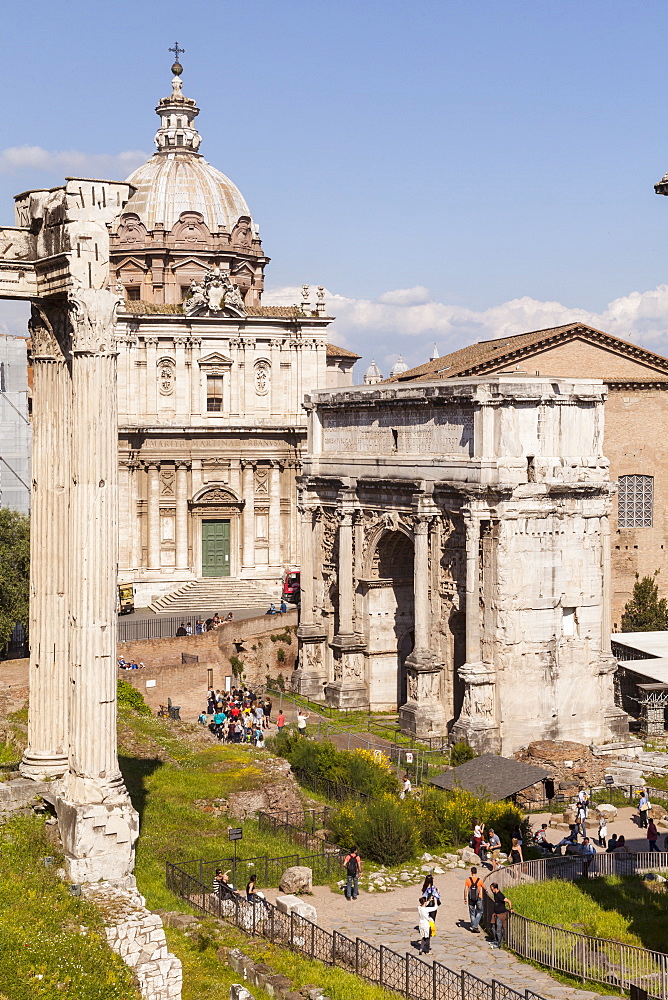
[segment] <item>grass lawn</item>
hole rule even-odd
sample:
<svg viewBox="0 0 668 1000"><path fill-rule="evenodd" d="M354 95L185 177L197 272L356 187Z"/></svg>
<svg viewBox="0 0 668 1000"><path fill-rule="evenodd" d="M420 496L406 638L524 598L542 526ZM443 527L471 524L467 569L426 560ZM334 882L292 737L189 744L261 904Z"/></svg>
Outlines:
<svg viewBox="0 0 668 1000"><path fill-rule="evenodd" d="M32 816L14 818L1 827L0 834L0 1000L55 1000L64 996L77 1000L129 1000L140 997L134 986L131 971L108 947L100 914L94 906L83 898L70 896L69 886L56 876L55 871L62 859L57 857L54 867L45 868L41 858L54 855L53 845L46 839L44 819Z"/></svg>
<svg viewBox="0 0 668 1000"><path fill-rule="evenodd" d="M526 917L591 935L659 951L665 951L668 944L668 894L657 890L638 876L624 877L611 876L604 878L593 878L573 883L556 881L514 887L507 892L517 911Z"/></svg>
<svg viewBox="0 0 668 1000"><path fill-rule="evenodd" d="M252 747L218 745L202 742L201 734L186 725L176 726L168 720L139 715L122 706L119 710L120 728L120 764L129 793L140 815L140 836L137 847L136 877L150 908L172 908L175 900L165 887L165 860L222 859L233 857L233 845L228 841L227 826L240 824L245 832L237 847L238 859L268 855L274 857L309 853L281 835L260 831L256 820L237 822L233 817L212 815L195 804L196 800L210 801L227 796L230 792L256 788L264 782L265 775L256 750Z"/></svg>

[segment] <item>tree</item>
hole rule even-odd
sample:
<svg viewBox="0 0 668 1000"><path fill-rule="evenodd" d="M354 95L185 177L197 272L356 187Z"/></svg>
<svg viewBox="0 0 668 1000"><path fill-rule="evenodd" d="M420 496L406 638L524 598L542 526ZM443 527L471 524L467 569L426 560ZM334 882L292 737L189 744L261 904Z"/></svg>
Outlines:
<svg viewBox="0 0 668 1000"><path fill-rule="evenodd" d="M27 516L4 507L0 512L0 650L7 645L17 621L21 622L27 632L29 616L29 569L30 563L29 520Z"/></svg>
<svg viewBox="0 0 668 1000"><path fill-rule="evenodd" d="M634 632L664 630L668 629L668 600L664 598L659 599L656 578L660 571L656 570L653 576L646 576L640 579L638 573L635 574L635 581L632 597L627 603L621 617L621 626L622 632Z"/></svg>

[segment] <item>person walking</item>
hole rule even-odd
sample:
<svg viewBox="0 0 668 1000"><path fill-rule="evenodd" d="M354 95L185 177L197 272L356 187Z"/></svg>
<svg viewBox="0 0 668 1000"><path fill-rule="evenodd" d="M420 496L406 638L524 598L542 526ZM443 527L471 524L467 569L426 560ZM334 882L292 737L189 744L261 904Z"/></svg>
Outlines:
<svg viewBox="0 0 668 1000"><path fill-rule="evenodd" d="M410 796L412 792L412 784L409 776L406 772L403 777L403 781L402 790L400 794L400 799L404 799Z"/></svg>
<svg viewBox="0 0 668 1000"><path fill-rule="evenodd" d="M441 899L439 889L434 885L433 874L427 874L424 880L422 890L422 895L427 901L427 907L429 911L431 920L435 923L438 908L441 904Z"/></svg>
<svg viewBox="0 0 668 1000"><path fill-rule="evenodd" d="M605 815L602 815L599 820L598 837L598 845L602 848L607 848L607 819Z"/></svg>
<svg viewBox="0 0 668 1000"><path fill-rule="evenodd" d="M648 821L649 811L651 807L648 795L646 790L644 787L641 791L638 807L638 811L639 815L638 819L640 827L646 829L648 826Z"/></svg>
<svg viewBox="0 0 668 1000"><path fill-rule="evenodd" d="M482 895L483 885L482 881L477 874L477 866L472 866L470 870L471 874L466 880L464 884L464 901L468 906L470 921L470 930L474 933L479 933L479 925L482 917L483 909L483 904Z"/></svg>
<svg viewBox="0 0 668 1000"><path fill-rule="evenodd" d="M263 714L264 716L263 727L268 730L270 727L270 723L272 707L272 703L271 698L265 697L263 704Z"/></svg>
<svg viewBox="0 0 668 1000"><path fill-rule="evenodd" d="M278 715L276 722L278 733L280 736L285 726L286 722L284 714L281 708Z"/></svg>
<svg viewBox="0 0 668 1000"><path fill-rule="evenodd" d="M303 736L306 736L307 722L310 716L301 709L298 710L297 723L298 733Z"/></svg>
<svg viewBox="0 0 668 1000"><path fill-rule="evenodd" d="M358 850L356 846L352 851L345 856L343 862L347 877L346 881L345 894L347 900L356 900L358 896L358 879L362 869L362 865Z"/></svg>
<svg viewBox="0 0 668 1000"><path fill-rule="evenodd" d="M472 847L475 853L478 855L480 854L480 846L483 840L484 834L484 823L480 823L477 819L474 822L474 827L472 841Z"/></svg>
<svg viewBox="0 0 668 1000"><path fill-rule="evenodd" d="M499 837L495 832L493 828L490 828L489 833L488 850L492 865L492 871L499 869L499 858L501 847L501 841Z"/></svg>
<svg viewBox="0 0 668 1000"><path fill-rule="evenodd" d="M585 837L582 845L582 878L589 878L589 868L592 861L596 855L596 849L588 837Z"/></svg>
<svg viewBox="0 0 668 1000"><path fill-rule="evenodd" d="M511 846L510 857L511 864L517 864L523 862L523 855L522 846L519 840L515 837L513 837Z"/></svg>
<svg viewBox="0 0 668 1000"><path fill-rule="evenodd" d="M419 922L418 927L420 936L419 949L420 954L427 954L430 950L431 925L427 900L423 895L419 898L418 915Z"/></svg>
<svg viewBox="0 0 668 1000"><path fill-rule="evenodd" d="M493 912L492 916L493 926L493 941L489 943L491 947L497 949L501 948L506 933L508 913L513 912L512 903L504 894L500 889L498 883L494 882L490 886L493 902Z"/></svg>
<svg viewBox="0 0 668 1000"><path fill-rule="evenodd" d="M659 852L659 849L657 845L658 835L658 831L653 818L649 820L647 831L647 836L649 852Z"/></svg>

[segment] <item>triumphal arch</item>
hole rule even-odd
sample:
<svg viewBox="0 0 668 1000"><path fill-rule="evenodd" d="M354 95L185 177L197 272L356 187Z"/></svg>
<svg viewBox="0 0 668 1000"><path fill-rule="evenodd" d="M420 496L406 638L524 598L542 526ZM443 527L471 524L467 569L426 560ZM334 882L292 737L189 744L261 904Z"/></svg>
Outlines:
<svg viewBox="0 0 668 1000"><path fill-rule="evenodd" d="M70 178L59 188L26 192L15 199L16 227L0 228L0 297L27 300L32 303L33 425L31 543L29 744L20 769L25 777L48 781L71 874L78 881L120 877L132 871L138 824L118 766L116 727L116 651L117 483L118 479L115 315L120 299L117 289L109 287L109 225L134 190L126 183Z"/></svg>
<svg viewBox="0 0 668 1000"><path fill-rule="evenodd" d="M616 663L610 652L610 542L608 521L612 486L602 448L605 387L598 381L496 376L319 392L306 397L310 440L299 485L302 526L302 604L299 666L292 683L303 693L341 707L398 708L402 729L421 737L450 735L464 738L478 750L511 753L535 739L609 740L626 730L626 717L614 704L613 679Z"/></svg>

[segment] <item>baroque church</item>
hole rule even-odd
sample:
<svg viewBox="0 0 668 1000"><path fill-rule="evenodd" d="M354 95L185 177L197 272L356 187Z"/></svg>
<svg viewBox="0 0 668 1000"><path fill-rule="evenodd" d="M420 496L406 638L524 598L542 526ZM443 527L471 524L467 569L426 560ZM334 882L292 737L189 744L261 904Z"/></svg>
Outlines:
<svg viewBox="0 0 668 1000"><path fill-rule="evenodd" d="M123 287L126 303L118 318L119 461L120 525L119 582L133 583L138 607L197 580L230 579L229 596L256 598L275 595L284 570L300 563L294 498L307 425L302 403L306 391L350 385L357 354L327 342L331 318L326 313L323 288L319 288L312 303L308 286L303 286L302 301L293 307L263 306L262 296L267 263L256 221L236 184L202 158L195 120L199 112L196 102L182 93L182 65L174 63L171 94L158 102L157 152L127 179L135 190L111 228L110 275Z"/></svg>

